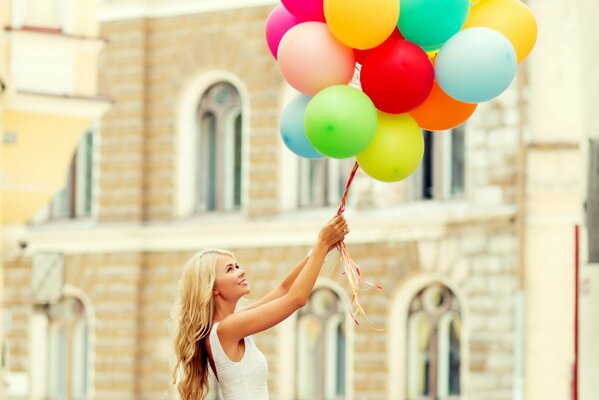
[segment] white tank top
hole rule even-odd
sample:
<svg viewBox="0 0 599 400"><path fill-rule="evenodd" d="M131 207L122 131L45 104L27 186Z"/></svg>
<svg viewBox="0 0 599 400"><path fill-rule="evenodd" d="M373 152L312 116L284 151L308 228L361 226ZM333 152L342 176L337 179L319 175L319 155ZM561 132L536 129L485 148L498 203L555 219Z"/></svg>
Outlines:
<svg viewBox="0 0 599 400"><path fill-rule="evenodd" d="M209 337L213 360L215 365L220 389L223 396L223 400L268 400L268 389L267 384L268 366L266 358L256 346L252 336L244 338L245 346L245 351L242 359L238 362L231 361L224 352L217 334L217 330L219 322L214 324Z"/></svg>

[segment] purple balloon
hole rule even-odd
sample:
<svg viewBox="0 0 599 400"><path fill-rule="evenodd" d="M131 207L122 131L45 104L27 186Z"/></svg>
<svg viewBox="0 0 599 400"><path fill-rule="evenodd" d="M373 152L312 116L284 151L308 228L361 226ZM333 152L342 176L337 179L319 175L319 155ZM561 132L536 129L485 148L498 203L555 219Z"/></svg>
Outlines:
<svg viewBox="0 0 599 400"><path fill-rule="evenodd" d="M277 54L279 45L282 38L289 29L301 22L298 18L291 14L283 5L279 5L272 11L267 19L266 26L266 39L269 50L275 59L277 59Z"/></svg>
<svg viewBox="0 0 599 400"><path fill-rule="evenodd" d="M303 21L312 21L325 22L323 0L282 0L283 4L289 12L297 17Z"/></svg>

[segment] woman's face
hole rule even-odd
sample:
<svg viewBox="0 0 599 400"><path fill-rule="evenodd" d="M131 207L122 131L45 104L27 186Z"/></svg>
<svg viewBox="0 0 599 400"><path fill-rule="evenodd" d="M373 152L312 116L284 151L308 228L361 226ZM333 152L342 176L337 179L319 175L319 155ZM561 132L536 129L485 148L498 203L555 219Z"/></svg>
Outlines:
<svg viewBox="0 0 599 400"><path fill-rule="evenodd" d="M214 288L214 294L222 297L227 300L236 300L245 295L250 294L250 288L246 280L245 272L237 263L233 257L225 255L219 255L216 267L216 276Z"/></svg>

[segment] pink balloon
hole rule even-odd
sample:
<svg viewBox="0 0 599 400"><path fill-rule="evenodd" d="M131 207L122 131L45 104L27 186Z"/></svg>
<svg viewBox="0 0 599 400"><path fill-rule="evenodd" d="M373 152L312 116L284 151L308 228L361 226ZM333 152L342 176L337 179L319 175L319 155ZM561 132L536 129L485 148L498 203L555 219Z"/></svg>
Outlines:
<svg viewBox="0 0 599 400"><path fill-rule="evenodd" d="M266 39L269 50L275 59L277 59L277 53L280 41L287 31L301 22L298 18L293 15L283 6L279 5L271 12L267 19L266 26Z"/></svg>
<svg viewBox="0 0 599 400"><path fill-rule="evenodd" d="M312 21L325 22L323 0L282 0L283 4L288 11L303 21Z"/></svg>
<svg viewBox="0 0 599 400"><path fill-rule="evenodd" d="M299 91L310 96L329 86L349 83L353 77L355 66L355 57L352 49L338 41L332 34L325 23L317 22L304 22L290 29L284 36L280 43L278 54L278 61L281 72L289 84Z"/></svg>

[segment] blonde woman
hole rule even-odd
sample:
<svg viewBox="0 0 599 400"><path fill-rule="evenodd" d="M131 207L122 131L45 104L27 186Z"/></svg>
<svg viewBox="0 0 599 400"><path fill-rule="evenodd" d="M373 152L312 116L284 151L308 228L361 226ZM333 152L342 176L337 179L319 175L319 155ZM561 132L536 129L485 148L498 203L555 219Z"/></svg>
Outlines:
<svg viewBox="0 0 599 400"><path fill-rule="evenodd" d="M268 400L267 377L267 361L255 344L252 335L273 327L284 320L306 303L324 262L325 256L338 242L343 240L349 229L343 216L337 216L322 227L309 256L303 259L287 276L276 289L257 302L239 311L235 311L239 299L251 292L245 272L238 264L233 254L227 251L215 249L202 250L188 261L182 273L178 303L177 327L175 337L176 364L173 374L173 380L177 387L181 400L202 400L208 391L208 365L212 369L218 381L224 400Z"/></svg>

